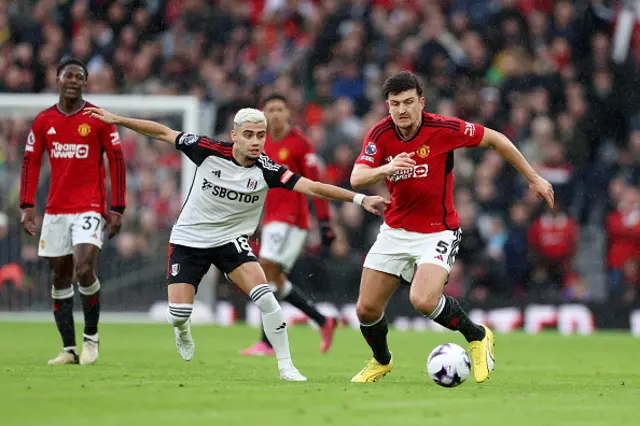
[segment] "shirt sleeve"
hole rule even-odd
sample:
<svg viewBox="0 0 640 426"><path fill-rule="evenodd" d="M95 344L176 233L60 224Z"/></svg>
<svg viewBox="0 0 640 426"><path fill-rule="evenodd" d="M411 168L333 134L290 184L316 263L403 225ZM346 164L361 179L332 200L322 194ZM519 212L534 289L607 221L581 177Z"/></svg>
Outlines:
<svg viewBox="0 0 640 426"><path fill-rule="evenodd" d="M484 136L485 130L484 126L472 123L456 118L451 118L447 117L442 119L441 123L436 124L441 131L439 139L443 144L446 151L451 151L459 148L470 147L477 147L482 141Z"/></svg>
<svg viewBox="0 0 640 426"><path fill-rule="evenodd" d="M384 156L381 144L378 138L374 141L374 136L378 135L380 126L373 126L368 132L364 140L361 152L356 160L355 164L362 164L373 168L381 166Z"/></svg>
<svg viewBox="0 0 640 426"><path fill-rule="evenodd" d="M36 117L28 134L25 146L24 154L21 172L20 189L20 208L24 209L34 207L36 195L41 168L42 156L46 146L46 141L42 132L39 118Z"/></svg>
<svg viewBox="0 0 640 426"><path fill-rule="evenodd" d="M123 214L126 204L126 167L119 134L114 124L104 126L99 138L108 158L112 192L111 203L111 211L119 214Z"/></svg>
<svg viewBox="0 0 640 426"><path fill-rule="evenodd" d="M227 157L231 155L231 147L219 141L189 133L180 133L177 137L175 143L176 149L183 152L189 159L197 165L200 166L207 157L214 155L222 157Z"/></svg>
<svg viewBox="0 0 640 426"><path fill-rule="evenodd" d="M283 188L291 191L295 185L302 176L292 172L285 166L275 163L267 156L263 154L258 159L258 165L261 169L266 182L270 188Z"/></svg>

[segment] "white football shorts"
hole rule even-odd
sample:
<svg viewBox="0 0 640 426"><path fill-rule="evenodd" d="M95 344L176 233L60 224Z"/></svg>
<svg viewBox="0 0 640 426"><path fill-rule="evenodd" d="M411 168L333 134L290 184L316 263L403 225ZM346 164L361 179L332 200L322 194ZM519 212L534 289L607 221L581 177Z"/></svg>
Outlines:
<svg viewBox="0 0 640 426"><path fill-rule="evenodd" d="M460 229L444 231L426 234L407 231L403 229L390 228L385 222L381 227L376 240L365 258L364 267L402 277L405 281L412 282L416 267L425 264L433 264L438 265L450 272L455 260L461 240L462 233Z"/></svg>
<svg viewBox="0 0 640 426"><path fill-rule="evenodd" d="M89 212L74 214L45 214L43 221L39 247L38 255L42 257L59 257L73 254L73 246L80 244L91 244L101 249L103 244L104 233L106 222L102 215L96 212L91 211Z"/></svg>
<svg viewBox="0 0 640 426"><path fill-rule="evenodd" d="M280 265L285 273L290 273L304 246L307 235L307 231L289 224L281 222L271 222L263 227L261 235L259 257L271 261Z"/></svg>

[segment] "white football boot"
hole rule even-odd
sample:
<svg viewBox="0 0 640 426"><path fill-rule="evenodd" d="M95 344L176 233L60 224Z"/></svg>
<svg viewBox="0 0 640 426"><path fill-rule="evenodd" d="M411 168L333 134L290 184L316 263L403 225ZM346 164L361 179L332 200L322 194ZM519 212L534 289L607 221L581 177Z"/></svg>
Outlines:
<svg viewBox="0 0 640 426"><path fill-rule="evenodd" d="M307 381L307 378L300 373L298 369L294 367L293 363L289 362L287 364L282 366L279 368L280 374L280 379L285 381L289 381L302 382Z"/></svg>
<svg viewBox="0 0 640 426"><path fill-rule="evenodd" d="M59 353L56 357L48 361L48 365L57 365L74 364L78 364L79 360L75 350L64 350Z"/></svg>
<svg viewBox="0 0 640 426"><path fill-rule="evenodd" d="M184 330L174 327L175 339L176 346L180 355L184 361L190 361L193 359L195 351L195 344L192 337L190 327L191 320L189 319Z"/></svg>
<svg viewBox="0 0 640 426"><path fill-rule="evenodd" d="M98 359L99 355L99 341L97 335L94 337L89 337L85 336L84 339L82 351L80 357L80 364L85 365L91 365L96 363Z"/></svg>

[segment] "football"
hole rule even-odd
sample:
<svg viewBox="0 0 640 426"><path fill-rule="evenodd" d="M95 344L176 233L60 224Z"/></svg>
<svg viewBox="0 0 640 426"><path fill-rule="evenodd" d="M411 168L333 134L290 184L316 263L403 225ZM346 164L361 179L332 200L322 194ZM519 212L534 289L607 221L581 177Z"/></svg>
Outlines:
<svg viewBox="0 0 640 426"><path fill-rule="evenodd" d="M427 371L432 380L439 385L445 387L455 387L465 382L470 373L471 365L469 356L465 350L459 345L452 343L448 343L437 346L430 354L427 361Z"/></svg>

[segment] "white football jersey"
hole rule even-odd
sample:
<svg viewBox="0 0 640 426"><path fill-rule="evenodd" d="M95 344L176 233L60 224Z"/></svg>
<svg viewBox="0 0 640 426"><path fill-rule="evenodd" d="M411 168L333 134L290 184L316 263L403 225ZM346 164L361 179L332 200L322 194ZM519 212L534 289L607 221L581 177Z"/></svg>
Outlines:
<svg viewBox="0 0 640 426"><path fill-rule="evenodd" d="M184 153L198 166L189 192L170 236L170 243L195 248L209 248L221 246L243 236L251 236L258 226L267 193L270 188L283 188L291 190L300 177L283 166L275 163L263 153L252 167L245 167L237 163L232 156L232 143L213 140L206 137L185 133L181 133L176 140L176 148Z"/></svg>

